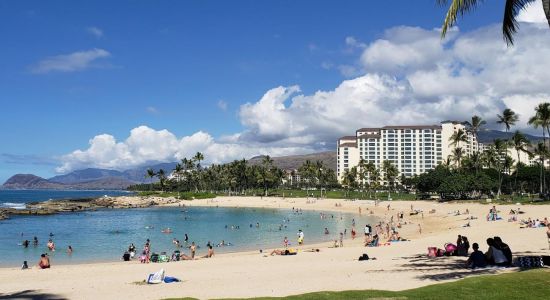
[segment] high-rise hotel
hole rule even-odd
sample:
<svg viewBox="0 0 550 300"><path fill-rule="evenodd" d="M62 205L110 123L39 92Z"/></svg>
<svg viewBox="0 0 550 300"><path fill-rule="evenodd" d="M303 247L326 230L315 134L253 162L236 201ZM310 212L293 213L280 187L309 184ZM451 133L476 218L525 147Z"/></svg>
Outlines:
<svg viewBox="0 0 550 300"><path fill-rule="evenodd" d="M458 122L446 121L438 125L392 126L387 126L379 128L362 128L357 130L355 136L344 136L337 141L337 175L340 182L345 171L359 164L360 159L371 162L380 169L384 160L392 162L399 171L399 176L404 175L408 177L421 174L435 167L449 157L457 146L461 147L465 156L481 149L474 134L467 131L464 125ZM462 142L458 145L453 145L449 138L460 129L464 130L467 136L467 142Z"/></svg>

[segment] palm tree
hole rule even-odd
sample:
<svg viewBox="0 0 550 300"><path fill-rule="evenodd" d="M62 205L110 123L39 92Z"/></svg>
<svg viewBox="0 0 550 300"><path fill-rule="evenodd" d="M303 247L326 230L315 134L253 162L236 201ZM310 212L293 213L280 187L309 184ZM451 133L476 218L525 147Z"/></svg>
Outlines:
<svg viewBox="0 0 550 300"><path fill-rule="evenodd" d="M164 191L164 184L166 179L166 175L164 170L163 169L159 169L157 176L159 179L160 186L162 191Z"/></svg>
<svg viewBox="0 0 550 300"><path fill-rule="evenodd" d="M547 141L546 132L550 137L550 103L546 102L544 103L540 103L535 109L535 115L530 118L528 124L532 125L535 129L541 127L543 136L543 145L547 146ZM543 193L545 189L545 163L544 165L545 155L539 157L541 161L540 168L541 183L540 185L541 189L540 192Z"/></svg>
<svg viewBox="0 0 550 300"><path fill-rule="evenodd" d="M376 190L379 184L380 178L380 170L376 168L376 166L371 162L369 162L368 166L367 166L369 170L369 183L370 187L374 190L374 198L376 198Z"/></svg>
<svg viewBox="0 0 550 300"><path fill-rule="evenodd" d="M367 162L362 158L361 158L358 164L358 174L360 181L362 197L363 195L365 184L367 182L365 182L368 176Z"/></svg>
<svg viewBox="0 0 550 300"><path fill-rule="evenodd" d="M265 197L266 196L267 198L268 192L268 183L270 175L270 172L272 168L273 163L273 159L268 155L267 155L263 158L262 162L262 166L260 174L261 180L263 184Z"/></svg>
<svg viewBox="0 0 550 300"><path fill-rule="evenodd" d="M464 122L468 129L476 138L477 141L478 139L478 133L483 126L486 125L487 122L480 117L476 115L475 115L471 117L471 122L469 121Z"/></svg>
<svg viewBox="0 0 550 300"><path fill-rule="evenodd" d="M468 141L468 137L466 133L463 129L459 129L458 131L454 132L453 133L449 139L449 141L451 141L450 145L455 145L456 147L460 147L460 142L466 142Z"/></svg>
<svg viewBox="0 0 550 300"><path fill-rule="evenodd" d="M498 124L504 124L506 133L508 133L511 127L511 126L515 125L519 118L519 115L517 114L512 110L508 108L507 108L503 111L502 115L498 114L497 115L498 120L497 121Z"/></svg>
<svg viewBox="0 0 550 300"><path fill-rule="evenodd" d="M502 25L502 30L504 39L508 45L513 45L513 35L517 32L518 24L516 18L520 11L524 9L536 0L506 0ZM462 16L467 13L475 9L482 0L451 0L451 3L446 15L442 28L441 36L445 37L447 30L455 24L458 16ZM542 0L543 9L550 26L550 0ZM442 5L447 5L450 0L437 0L438 3Z"/></svg>
<svg viewBox="0 0 550 300"><path fill-rule="evenodd" d="M461 166L461 162L463 155L464 157L464 152L462 148L461 147L457 147L453 149L452 153L453 153L451 158L452 158L453 161L455 161L457 170L458 168L459 170Z"/></svg>
<svg viewBox="0 0 550 300"><path fill-rule="evenodd" d="M533 153L539 157L541 167L540 168L540 176L539 191L542 195L546 190L545 176L544 167L544 161L545 159L549 154L547 146L543 143L539 142L535 148L533 152Z"/></svg>
<svg viewBox="0 0 550 300"><path fill-rule="evenodd" d="M521 161L520 158L520 152L528 153L530 152L526 149L528 148L530 144L528 140L525 135L518 130L517 129L511 139L512 144L517 153L517 159L515 179L515 185L517 189L517 180Z"/></svg>
<svg viewBox="0 0 550 300"><path fill-rule="evenodd" d="M153 190L153 185L152 180L153 182L152 178L156 176L156 174L154 170L150 168L148 169L147 170L146 176L150 178L150 190Z"/></svg>
<svg viewBox="0 0 550 300"><path fill-rule="evenodd" d="M390 161L386 160L384 160L382 164L383 174L384 172L384 178L388 183L389 187L388 192L388 200L390 199L391 187L392 189L395 179L398 177L399 173L397 169L394 164Z"/></svg>
<svg viewBox="0 0 550 300"><path fill-rule="evenodd" d="M197 160L197 166L196 164L197 169L200 169L201 167L200 163L203 159L204 161L204 156L201 152L197 152L193 158L196 162Z"/></svg>

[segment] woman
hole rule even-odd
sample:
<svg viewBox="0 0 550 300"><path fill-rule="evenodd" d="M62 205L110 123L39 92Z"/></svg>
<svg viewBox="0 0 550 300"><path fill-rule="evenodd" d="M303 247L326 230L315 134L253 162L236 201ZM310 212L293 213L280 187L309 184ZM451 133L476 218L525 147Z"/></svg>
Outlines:
<svg viewBox="0 0 550 300"><path fill-rule="evenodd" d="M493 238L488 238L487 240L488 250L485 254L487 261L489 265L506 266L508 263L507 259L503 252L496 247L495 242Z"/></svg>

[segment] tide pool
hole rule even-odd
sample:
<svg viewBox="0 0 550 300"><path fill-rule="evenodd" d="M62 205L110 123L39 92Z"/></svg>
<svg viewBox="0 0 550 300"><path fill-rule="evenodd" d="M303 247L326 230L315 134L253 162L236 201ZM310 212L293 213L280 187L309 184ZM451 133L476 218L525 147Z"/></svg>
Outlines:
<svg viewBox="0 0 550 300"><path fill-rule="evenodd" d="M19 266L26 259L30 265L35 265L41 253L49 253L53 265L60 264L119 260L125 250L132 242L140 252L146 240L150 238L153 252L165 251L170 254L177 248L172 242L173 238L178 239L184 247L184 234L189 236L188 246L193 241L199 246L198 255L205 255L207 241L217 244L223 240L233 245L215 248L216 253L265 249L280 247L286 235L294 246L296 242L298 229L304 230L306 244L329 241L334 241L346 229L349 238L352 219L355 218L358 233L366 223L373 223L377 220L370 216L326 212L326 217L322 220L318 211L303 211L299 213L284 209L231 208L199 207L152 207L136 209L108 209L43 216L14 216L9 220L0 221L0 266ZM56 252L47 251L46 244L51 234L56 246ZM32 242L34 235L39 239L39 245L34 247ZM75 251L71 255L67 254L66 250L70 244ZM31 242L28 248L24 248L21 244L25 239ZM172 228L172 234L162 233L163 228ZM181 247L180 251L189 254L188 248ZM324 234L324 227L329 229L329 235Z"/></svg>

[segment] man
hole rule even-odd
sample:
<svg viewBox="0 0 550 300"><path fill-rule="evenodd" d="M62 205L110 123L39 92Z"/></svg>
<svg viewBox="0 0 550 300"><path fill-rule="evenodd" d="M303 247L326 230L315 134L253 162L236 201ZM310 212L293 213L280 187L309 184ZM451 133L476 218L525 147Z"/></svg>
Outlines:
<svg viewBox="0 0 550 300"><path fill-rule="evenodd" d="M297 234L298 236L298 244L301 245L303 244L304 240L304 234L302 230L300 229Z"/></svg>
<svg viewBox="0 0 550 300"><path fill-rule="evenodd" d="M50 268L50 261L47 255L45 254L41 254L41 257L39 262L38 265L39 268L44 269Z"/></svg>

